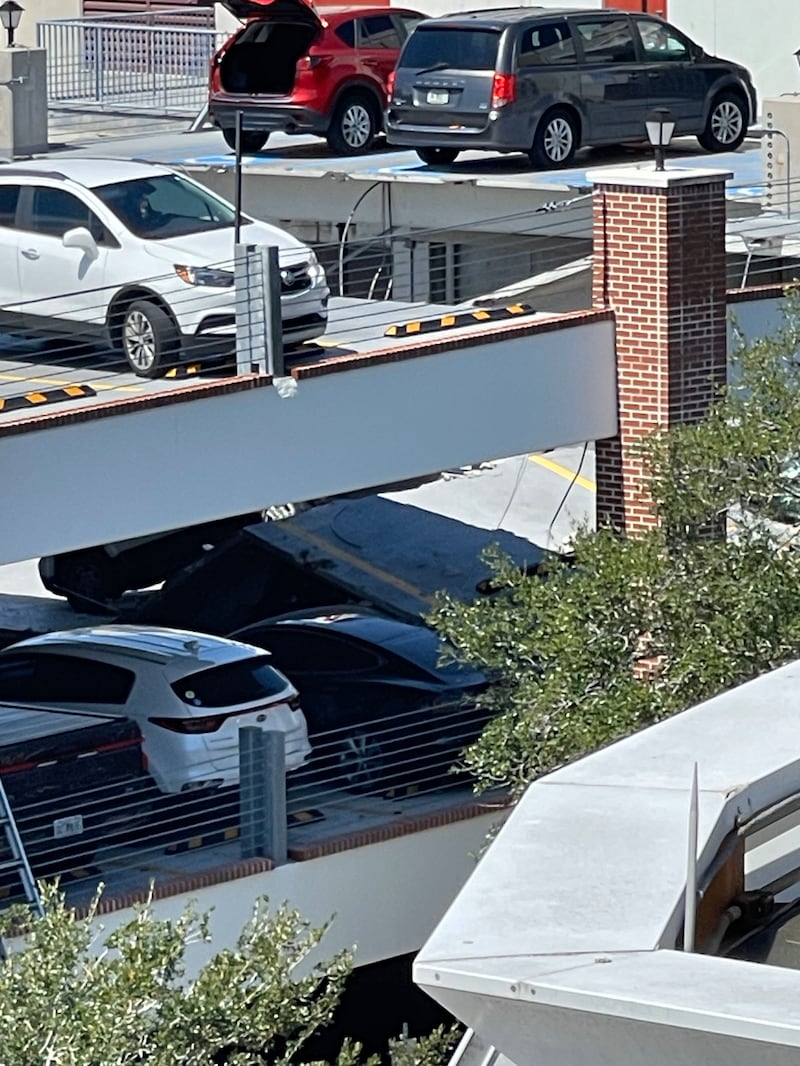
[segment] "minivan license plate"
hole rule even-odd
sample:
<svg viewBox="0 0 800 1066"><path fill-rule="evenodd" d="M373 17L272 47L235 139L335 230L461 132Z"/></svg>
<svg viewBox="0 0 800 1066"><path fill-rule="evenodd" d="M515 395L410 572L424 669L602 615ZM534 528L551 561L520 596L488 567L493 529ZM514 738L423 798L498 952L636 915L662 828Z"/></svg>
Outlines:
<svg viewBox="0 0 800 1066"><path fill-rule="evenodd" d="M449 93L446 91L441 91L431 90L427 92L427 103L440 105L449 103Z"/></svg>

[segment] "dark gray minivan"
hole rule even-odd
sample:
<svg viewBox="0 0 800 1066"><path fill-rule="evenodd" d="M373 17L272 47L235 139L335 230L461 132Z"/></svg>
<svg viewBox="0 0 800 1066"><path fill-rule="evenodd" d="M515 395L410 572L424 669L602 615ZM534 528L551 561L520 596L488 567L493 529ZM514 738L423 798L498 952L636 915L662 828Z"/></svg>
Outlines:
<svg viewBox="0 0 800 1066"><path fill-rule="evenodd" d="M707 55L702 48L661 18L616 10L552 9L531 7L465 12L419 22L405 44L390 82L385 128L390 145L413 147L425 163L452 163L461 150L525 151L535 166L545 168L568 164L579 147L645 140L645 116L655 108L668 108L675 122L675 135L695 134L704 149L714 152L737 149L756 115L756 95L749 72L737 63Z"/></svg>

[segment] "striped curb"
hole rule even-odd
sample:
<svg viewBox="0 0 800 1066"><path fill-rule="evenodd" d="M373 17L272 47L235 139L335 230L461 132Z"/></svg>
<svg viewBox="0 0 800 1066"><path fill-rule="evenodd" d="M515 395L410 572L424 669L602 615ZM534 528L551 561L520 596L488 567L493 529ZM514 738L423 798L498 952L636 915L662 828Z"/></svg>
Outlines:
<svg viewBox="0 0 800 1066"><path fill-rule="evenodd" d="M473 324L507 320L515 317L534 313L534 308L526 304L515 304L500 308L485 308L467 312L452 313L433 318L392 325L384 331L384 336L410 336L439 331Z"/></svg>
<svg viewBox="0 0 800 1066"><path fill-rule="evenodd" d="M92 387L87 385L71 385L66 387L40 391L35 391L16 396L6 397L0 397L0 412L34 408L45 404L86 397L92 397L97 394Z"/></svg>
<svg viewBox="0 0 800 1066"><path fill-rule="evenodd" d="M166 846L164 850L166 854L178 854L195 849L212 845L225 843L240 838L240 831L238 826L234 826L201 834L194 835L176 843ZM315 809L306 809L290 813L287 817L288 828L291 828L324 820L323 813Z"/></svg>
<svg viewBox="0 0 800 1066"><path fill-rule="evenodd" d="M172 367L165 372L163 376L166 378L181 378L197 374L201 372L202 368L201 364L183 364L179 366Z"/></svg>

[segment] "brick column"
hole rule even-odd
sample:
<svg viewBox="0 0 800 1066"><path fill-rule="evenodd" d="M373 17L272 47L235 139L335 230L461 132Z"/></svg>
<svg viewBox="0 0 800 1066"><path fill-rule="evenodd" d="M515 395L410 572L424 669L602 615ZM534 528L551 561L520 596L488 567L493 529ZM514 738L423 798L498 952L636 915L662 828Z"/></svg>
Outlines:
<svg viewBox="0 0 800 1066"><path fill-rule="evenodd" d="M593 305L598 308L611 308L615 311L619 418L619 436L596 442L597 521L629 534L653 525L656 521L643 483L641 465L631 453L631 445L652 430L701 420L727 373L727 327L725 249L725 182L732 175L723 171L619 168L590 171L588 176L594 185L593 211L594 221Z"/></svg>

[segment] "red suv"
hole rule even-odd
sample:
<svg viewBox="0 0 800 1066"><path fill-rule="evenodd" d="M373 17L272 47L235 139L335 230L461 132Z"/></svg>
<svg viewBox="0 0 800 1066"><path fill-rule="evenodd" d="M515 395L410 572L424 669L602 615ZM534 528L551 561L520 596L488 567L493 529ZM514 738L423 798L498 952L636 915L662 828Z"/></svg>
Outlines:
<svg viewBox="0 0 800 1066"><path fill-rule="evenodd" d="M210 79L209 118L219 126L228 145L234 148L236 113L242 111L242 150L253 153L263 147L273 129L291 133L311 133L325 136L331 150L338 154L353 154L366 151L381 128L387 100L386 82L396 63L401 46L424 14L399 8L327 6L319 11L304 0L223 0L227 9L246 23L226 42L212 60Z"/></svg>

